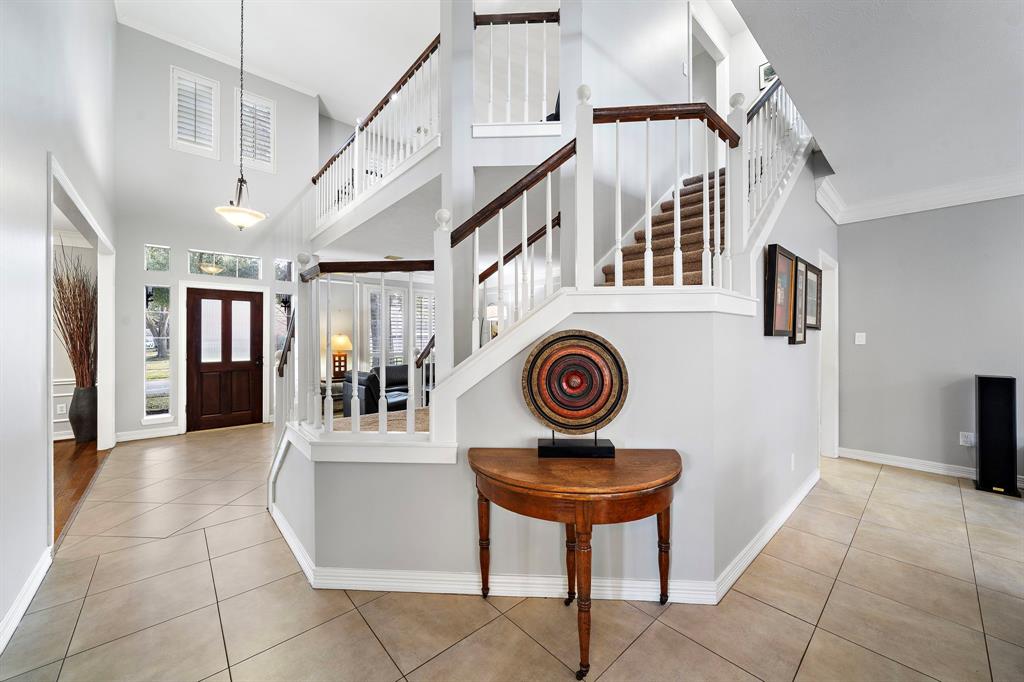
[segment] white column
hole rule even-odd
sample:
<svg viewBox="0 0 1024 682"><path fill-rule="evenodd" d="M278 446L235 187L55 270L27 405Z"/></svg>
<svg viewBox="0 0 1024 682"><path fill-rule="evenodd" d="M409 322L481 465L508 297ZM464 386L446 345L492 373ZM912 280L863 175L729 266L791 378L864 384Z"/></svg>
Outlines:
<svg viewBox="0 0 1024 682"><path fill-rule="evenodd" d="M354 434L360 432L360 425L361 403L358 391L359 386L358 375L361 346L360 340L361 328L361 308L357 275L353 272L352 277L352 362L349 367L351 387L350 412L351 430Z"/></svg>
<svg viewBox="0 0 1024 682"><path fill-rule="evenodd" d="M479 277L480 273L479 262L479 228L473 232L472 239L472 246L473 250L472 259L472 306L471 353L475 353L480 347L480 290Z"/></svg>
<svg viewBox="0 0 1024 682"><path fill-rule="evenodd" d="M546 224L545 247L545 300L551 296L553 292L552 249L553 251L552 199L551 172L546 175L545 187L546 201Z"/></svg>
<svg viewBox="0 0 1024 682"><path fill-rule="evenodd" d="M315 401L312 412L313 416L312 426L316 429L320 429L323 425L322 400L320 392L320 373L319 350L320 330L320 280L315 278L312 282L312 325L313 332L309 338L309 346L314 363L313 386L315 393Z"/></svg>
<svg viewBox="0 0 1024 682"><path fill-rule="evenodd" d="M388 408L386 394L387 379L386 379L388 356L388 342L390 338L390 316L389 303L385 286L385 272L380 272L380 290L378 302L378 317L379 321L378 328L379 333L378 348L380 352L379 372L380 392L378 403L378 417L379 431L382 435L387 433L387 414Z"/></svg>
<svg viewBox="0 0 1024 682"><path fill-rule="evenodd" d="M404 307L406 357L408 378L407 379L408 385L406 405L406 431L410 434L415 433L415 419L416 411L415 406L416 386L415 375L416 371L415 364L417 354L415 348L415 315L414 272L408 272L408 285L406 305Z"/></svg>
<svg viewBox="0 0 1024 682"><path fill-rule="evenodd" d="M434 363L432 380L443 380L451 371L454 365L454 325L452 263L450 238L451 234L451 213L446 209L440 209L434 214L437 225L434 234L434 244L436 319L435 344L436 362Z"/></svg>
<svg viewBox="0 0 1024 682"><path fill-rule="evenodd" d="M623 278L622 231L621 179L621 152L620 121L616 120L614 129L615 141L615 195L614 220L616 240L614 259L614 283L615 287L621 287Z"/></svg>
<svg viewBox="0 0 1024 682"><path fill-rule="evenodd" d="M326 340L325 375L324 424L325 431L329 432L333 431L333 350L331 304L332 275L328 274L326 278L325 309L326 322L324 331Z"/></svg>
<svg viewBox="0 0 1024 682"><path fill-rule="evenodd" d="M575 254L575 282L577 290L592 289L594 285L594 237L593 164L593 108L589 102L592 90L584 84L577 89L576 136L576 195Z"/></svg>
<svg viewBox="0 0 1024 682"><path fill-rule="evenodd" d="M295 318L295 337L292 348L293 358L291 362L295 365L297 378L297 411L295 417L298 421L306 420L312 399L309 377L309 366L306 349L301 345L306 343L306 336L309 330L309 305L308 283L304 282L300 278L297 283L295 294L292 299L293 303L293 314ZM303 253L298 253L295 259L300 272L304 271L311 261L309 254Z"/></svg>
<svg viewBox="0 0 1024 682"><path fill-rule="evenodd" d="M652 242L652 211L651 204L652 200L651 177L650 119L646 119L645 124L645 240L644 263L644 285L649 287L654 285L654 268Z"/></svg>
<svg viewBox="0 0 1024 682"><path fill-rule="evenodd" d="M675 118L673 122L674 130L674 154L675 166L674 183L673 234L674 238L673 255L673 285L677 287L683 285L683 266L681 248L681 187L680 155L679 134L679 119Z"/></svg>

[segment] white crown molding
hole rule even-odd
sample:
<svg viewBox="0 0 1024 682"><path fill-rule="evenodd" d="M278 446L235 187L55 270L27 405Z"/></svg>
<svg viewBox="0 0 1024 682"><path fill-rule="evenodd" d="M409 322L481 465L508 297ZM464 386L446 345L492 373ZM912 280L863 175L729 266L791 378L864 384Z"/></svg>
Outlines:
<svg viewBox="0 0 1024 682"><path fill-rule="evenodd" d="M0 621L0 651L3 651L9 642L22 618L30 605L52 562L52 546L47 546L9 608Z"/></svg>
<svg viewBox="0 0 1024 682"><path fill-rule="evenodd" d="M829 178L821 182L816 192L817 202L837 224L845 224L950 207L1020 195L1024 194L1024 175L1011 174L958 183L916 192L907 193L854 204L846 203Z"/></svg>
<svg viewBox="0 0 1024 682"><path fill-rule="evenodd" d="M205 57L233 67L237 69L239 65L239 59L213 51L142 22L134 19L122 17L118 10L117 15L117 22L124 25ZM246 73L274 83L311 97L318 97L319 93L273 73L246 67ZM115 3L116 8L119 3Z"/></svg>

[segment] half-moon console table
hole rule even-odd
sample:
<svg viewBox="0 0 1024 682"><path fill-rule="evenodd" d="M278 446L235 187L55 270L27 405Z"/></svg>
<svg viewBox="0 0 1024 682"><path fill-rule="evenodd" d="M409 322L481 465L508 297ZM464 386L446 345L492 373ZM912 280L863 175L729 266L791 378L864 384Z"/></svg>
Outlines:
<svg viewBox="0 0 1024 682"><path fill-rule="evenodd" d="M522 515L565 524L568 586L567 606L574 600L578 586L578 625L580 649L580 667L575 677L581 681L589 670L591 567L591 537L593 525L629 522L657 515L661 604L667 603L670 541L670 509L673 496L673 485L680 477L682 468L680 455L675 450L617 450L614 459L539 458L533 449L470 448L469 464L477 476L480 560L483 598L489 594L490 502Z"/></svg>

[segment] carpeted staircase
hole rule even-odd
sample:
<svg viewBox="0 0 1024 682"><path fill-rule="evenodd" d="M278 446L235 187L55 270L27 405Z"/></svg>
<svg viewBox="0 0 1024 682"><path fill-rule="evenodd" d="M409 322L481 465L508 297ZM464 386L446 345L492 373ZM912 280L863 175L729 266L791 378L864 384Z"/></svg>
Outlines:
<svg viewBox="0 0 1024 682"><path fill-rule="evenodd" d="M703 190L702 175L685 178L680 196L680 243L683 265L683 285L698 285L702 283L703 219ZM654 259L654 285L673 285L674 216L675 198L672 199L661 203L656 209L661 211L652 215L652 248ZM642 226L633 233L634 243L626 245L625 240L622 248L623 264L623 286L642 286L644 282L645 231ZM712 228L709 234L709 249L714 256L714 232L713 228L715 204L713 175L709 174L709 221ZM724 230L725 214L725 182L724 168L719 170L720 197L722 201L721 218ZM602 267L606 285L614 285L615 279L614 263ZM722 233L722 247L726 243Z"/></svg>

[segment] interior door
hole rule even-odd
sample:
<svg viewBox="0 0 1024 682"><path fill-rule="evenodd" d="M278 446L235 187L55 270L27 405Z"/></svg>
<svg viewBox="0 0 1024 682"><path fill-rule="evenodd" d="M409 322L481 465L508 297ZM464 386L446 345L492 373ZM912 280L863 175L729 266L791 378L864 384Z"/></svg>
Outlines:
<svg viewBox="0 0 1024 682"><path fill-rule="evenodd" d="M262 422L263 360L263 298L260 292L199 289L189 288L186 296L187 330L187 430L191 431Z"/></svg>

